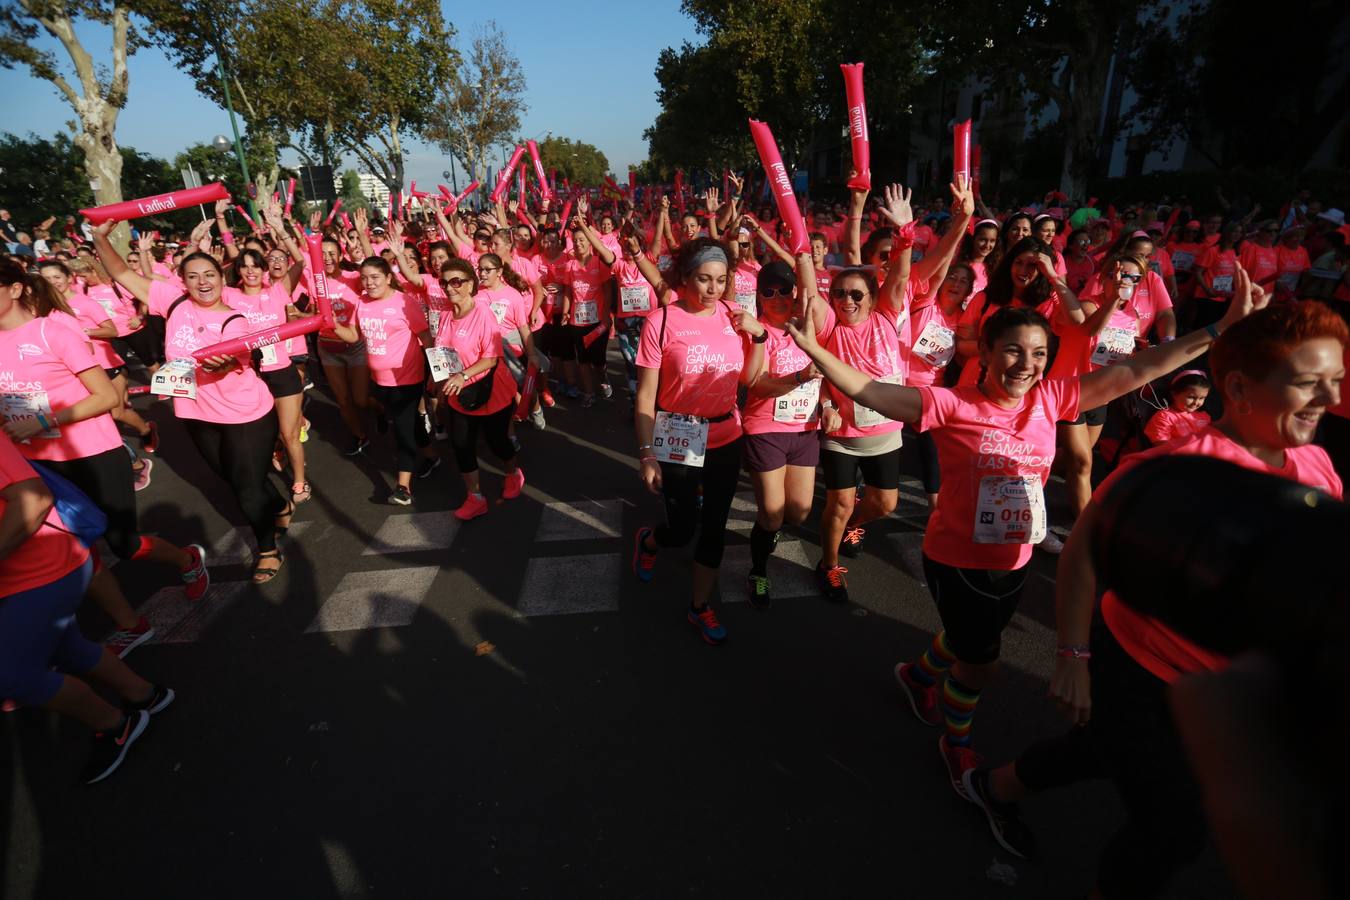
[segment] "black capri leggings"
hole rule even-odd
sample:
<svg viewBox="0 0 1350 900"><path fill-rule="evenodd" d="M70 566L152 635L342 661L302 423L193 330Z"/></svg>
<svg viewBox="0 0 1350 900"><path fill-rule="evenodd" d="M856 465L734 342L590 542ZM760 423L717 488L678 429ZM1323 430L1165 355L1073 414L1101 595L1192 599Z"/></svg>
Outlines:
<svg viewBox="0 0 1350 900"><path fill-rule="evenodd" d="M502 462L508 463L515 459L516 452L509 439L508 432L514 406L510 403L497 412L485 415L471 415L447 406L450 417L450 439L459 471L464 475L478 470L477 443L480 432L494 455Z"/></svg>
<svg viewBox="0 0 1350 900"><path fill-rule="evenodd" d="M162 325L160 331L148 324L138 330L114 341L114 347L120 342L131 349L144 365L148 366L164 362ZM162 323L162 319L158 317L152 317L149 321L157 321Z"/></svg>
<svg viewBox="0 0 1350 900"><path fill-rule="evenodd" d="M702 468L671 463L661 463L662 491L666 507L667 523L655 529L654 538L659 547L684 547L693 537L697 527L699 536L693 557L698 564L714 569L719 567L723 557L726 526L732 501L737 486L742 457L742 441L739 437L735 442L708 451ZM699 487L702 486L702 510L698 508Z"/></svg>
<svg viewBox="0 0 1350 900"><path fill-rule="evenodd" d="M925 577L939 613L949 646L959 661L972 665L984 665L998 661L1001 649L1001 635L1015 614L1029 571L1027 566L1014 570L990 570L958 568L935 561L924 554L922 560Z"/></svg>
<svg viewBox="0 0 1350 900"><path fill-rule="evenodd" d="M92 456L62 461L38 460L41 464L70 481L88 496L92 502L106 514L108 523L104 538L114 553L121 559L132 559L139 549L141 537L138 529L137 514L130 462L124 447L119 446Z"/></svg>
<svg viewBox="0 0 1350 900"><path fill-rule="evenodd" d="M939 492L941 483L939 459L935 442L930 431L918 432L906 425L906 431L914 437L914 445L916 449L920 468L920 476L925 493L934 494Z"/></svg>
<svg viewBox="0 0 1350 900"><path fill-rule="evenodd" d="M372 385L372 395L383 405L390 422L395 441L396 469L400 472L411 472L415 469L419 451L429 445L430 437L426 432L418 412L418 405L424 393L423 382L408 385L388 386Z"/></svg>
<svg viewBox="0 0 1350 900"><path fill-rule="evenodd" d="M609 339L608 328L598 334L588 347L584 340L602 326L598 324L583 326L567 326L568 334L572 344L572 352L579 363L598 367L605 366L608 340Z"/></svg>
<svg viewBox="0 0 1350 900"><path fill-rule="evenodd" d="M271 457L278 435L278 420L274 410L269 410L264 416L252 422L224 424L191 419L183 420L189 435L208 465L231 486L240 508L253 531L259 551L269 552L275 549L275 517L287 510L287 504L269 478Z"/></svg>

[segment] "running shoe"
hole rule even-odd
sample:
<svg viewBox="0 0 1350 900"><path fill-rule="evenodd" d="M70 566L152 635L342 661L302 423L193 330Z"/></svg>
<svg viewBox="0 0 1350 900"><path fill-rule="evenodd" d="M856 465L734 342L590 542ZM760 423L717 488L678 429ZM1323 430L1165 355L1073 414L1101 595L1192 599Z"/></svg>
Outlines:
<svg viewBox="0 0 1350 900"><path fill-rule="evenodd" d="M861 527L847 527L841 541L839 548L839 553L850 558L857 558L862 552L865 534L865 529Z"/></svg>
<svg viewBox="0 0 1350 900"><path fill-rule="evenodd" d="M192 544L183 549L193 558L188 569L182 572L181 578L185 584L185 595L189 601L198 601L203 597L210 585L209 572L206 565L206 556L203 546L196 544Z"/></svg>
<svg viewBox="0 0 1350 900"><path fill-rule="evenodd" d="M151 482L151 473L153 462L150 458L145 457L140 460L143 465L138 469L133 469L134 478L133 483L134 491L139 492L147 488Z"/></svg>
<svg viewBox="0 0 1350 900"><path fill-rule="evenodd" d="M489 510L488 504L481 493L474 493L469 495L461 506L453 512L455 517L462 521L468 521L486 514Z"/></svg>
<svg viewBox="0 0 1350 900"><path fill-rule="evenodd" d="M565 396L569 399L579 399L581 396L581 390L575 385L569 385L571 384L565 386L564 391Z"/></svg>
<svg viewBox="0 0 1350 900"><path fill-rule="evenodd" d="M1052 555L1059 555L1064 550L1064 544L1056 534L1052 531L1047 529L1045 536L1038 546L1042 550Z"/></svg>
<svg viewBox="0 0 1350 900"><path fill-rule="evenodd" d="M302 391L307 392L313 390L316 384L310 379L307 377L302 387Z"/></svg>
<svg viewBox="0 0 1350 900"><path fill-rule="evenodd" d="M164 710L174 701L176 694L172 689L161 685L153 685L152 693L148 699L139 703L127 703L122 706L124 712L129 713L143 710L152 716Z"/></svg>
<svg viewBox="0 0 1350 900"><path fill-rule="evenodd" d="M142 710L127 714L121 726L112 731L95 733L93 737L93 746L90 759L83 772L82 779L85 784L94 784L113 774L123 761L129 749L145 730L150 720L150 714Z"/></svg>
<svg viewBox="0 0 1350 900"><path fill-rule="evenodd" d="M504 499L514 499L519 497L525 484L525 477L522 469L518 468L513 472L509 473L505 477L502 495Z"/></svg>
<svg viewBox="0 0 1350 900"><path fill-rule="evenodd" d="M439 442L443 442L449 439L449 434L438 423L435 432L435 439Z"/></svg>
<svg viewBox="0 0 1350 900"><path fill-rule="evenodd" d="M514 451L518 454L521 450L521 443L518 437L513 433L508 435L508 439Z"/></svg>
<svg viewBox="0 0 1350 900"><path fill-rule="evenodd" d="M725 628L718 620L714 611L711 607L706 607L700 610L691 606L687 613L687 621L699 630L704 641L709 644L715 646L720 644L726 639L727 633Z"/></svg>
<svg viewBox="0 0 1350 900"><path fill-rule="evenodd" d="M587 393L582 395L581 396L581 401L580 406L583 408L592 408L595 403L595 394Z"/></svg>
<svg viewBox="0 0 1350 900"><path fill-rule="evenodd" d="M369 440L364 437L354 437L348 449L343 453L349 457L354 457L360 455L369 445Z"/></svg>
<svg viewBox="0 0 1350 900"><path fill-rule="evenodd" d="M402 485L396 485L389 497L389 502L394 505L409 506L412 504L412 495L409 488Z"/></svg>
<svg viewBox="0 0 1350 900"><path fill-rule="evenodd" d="M967 793L963 780L965 773L980 766L982 759L971 747L951 745L945 733L939 737L939 752L947 769L952 787L959 797L971 803L977 802Z"/></svg>
<svg viewBox="0 0 1350 900"><path fill-rule="evenodd" d="M155 631L146 618L142 616L133 628L114 631L104 642L104 647L119 658L124 659L134 649L154 637Z"/></svg>
<svg viewBox="0 0 1350 900"><path fill-rule="evenodd" d="M541 431L545 429L546 423L542 409L535 409L530 414L529 419L533 427L537 430Z"/></svg>
<svg viewBox="0 0 1350 900"><path fill-rule="evenodd" d="M747 581L748 601L751 607L760 610L771 608L770 580L765 576L750 574Z"/></svg>
<svg viewBox="0 0 1350 900"><path fill-rule="evenodd" d="M816 567L817 580L826 599L831 602L840 603L848 602L849 598L846 580L844 576L849 569L839 565L829 568L824 568L822 563Z"/></svg>
<svg viewBox="0 0 1350 900"><path fill-rule="evenodd" d="M140 436L141 449L144 453L153 454L157 452L159 445L159 436L157 425L152 421L147 423L149 429L145 435Z"/></svg>
<svg viewBox="0 0 1350 900"><path fill-rule="evenodd" d="M441 459L438 455L430 458L425 458L415 474L418 479L424 479L430 476L441 464Z"/></svg>
<svg viewBox="0 0 1350 900"><path fill-rule="evenodd" d="M553 408L556 404L556 400L551 391L547 387L540 390L540 401L543 407Z"/></svg>
<svg viewBox="0 0 1350 900"><path fill-rule="evenodd" d="M611 385L607 381L600 384L600 396L606 400L612 399L613 393Z"/></svg>
<svg viewBox="0 0 1350 900"><path fill-rule="evenodd" d="M653 571L657 556L656 552L646 550L646 539L654 533L650 527L640 527L636 533L632 566L635 575L643 582L650 582L653 577Z"/></svg>
<svg viewBox="0 0 1350 900"><path fill-rule="evenodd" d="M1034 833L1022 820L1017 804L1000 802L994 799L991 791L989 771L983 768L971 768L964 772L962 780L968 799L984 810L991 832L997 843L1010 853L1020 858L1030 860L1035 856L1036 843Z"/></svg>
<svg viewBox="0 0 1350 900"><path fill-rule="evenodd" d="M907 700L916 718L925 725L936 726L943 724L944 719L940 709L937 685L924 686L912 676L913 664L907 663L896 664L894 671L897 683Z"/></svg>

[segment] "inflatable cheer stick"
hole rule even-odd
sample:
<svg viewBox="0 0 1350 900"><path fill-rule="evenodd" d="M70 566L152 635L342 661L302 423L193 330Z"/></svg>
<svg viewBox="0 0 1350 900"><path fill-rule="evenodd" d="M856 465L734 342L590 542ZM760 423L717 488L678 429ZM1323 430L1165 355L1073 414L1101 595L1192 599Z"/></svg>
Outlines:
<svg viewBox="0 0 1350 900"><path fill-rule="evenodd" d="M630 198L635 199L637 190L637 175L636 171L630 169L628 173L628 191Z"/></svg>
<svg viewBox="0 0 1350 900"><path fill-rule="evenodd" d="M81 209L79 213L95 225L110 221L124 221L176 210L229 198L228 192L222 182L214 182L202 187L176 191L164 194L92 208Z"/></svg>
<svg viewBox="0 0 1350 900"><path fill-rule="evenodd" d="M240 215L254 233L261 233L257 225L250 217L246 211L241 207L233 206L234 211Z"/></svg>
<svg viewBox="0 0 1350 900"><path fill-rule="evenodd" d="M953 134L953 180L958 182L962 176L969 178L971 174L971 123L969 119L964 122L956 123Z"/></svg>
<svg viewBox="0 0 1350 900"><path fill-rule="evenodd" d="M585 348L591 347L595 342L608 334L608 326L602 323L598 325L584 336L582 340Z"/></svg>
<svg viewBox="0 0 1350 900"><path fill-rule="evenodd" d="M442 184L438 184L437 188L440 194L448 201L454 199L455 197L450 188Z"/></svg>
<svg viewBox="0 0 1350 900"><path fill-rule="evenodd" d="M979 196L980 192L981 162L981 148L979 144L975 144L972 148L971 169L971 181L972 191L975 196Z"/></svg>
<svg viewBox="0 0 1350 900"><path fill-rule="evenodd" d="M517 168L517 198L519 202L525 202L526 198L526 171L524 167Z"/></svg>
<svg viewBox="0 0 1350 900"><path fill-rule="evenodd" d="M521 397L514 414L516 421L523 422L528 418L534 403L534 397L540 374L539 366L532 359L528 365L524 380L520 391Z"/></svg>
<svg viewBox="0 0 1350 900"><path fill-rule="evenodd" d="M559 223L559 227L562 234L566 235L570 229L570 222L569 217L573 204L573 200L570 196L564 205Z"/></svg>
<svg viewBox="0 0 1350 900"><path fill-rule="evenodd" d="M284 204L283 218L289 218L293 205L295 190L295 179L288 179L285 206Z"/></svg>
<svg viewBox="0 0 1350 900"><path fill-rule="evenodd" d="M867 191L871 189L870 150L863 81L864 63L841 64L845 84L848 113L848 124L852 148L853 170L847 185L850 189Z"/></svg>
<svg viewBox="0 0 1350 900"><path fill-rule="evenodd" d="M337 198L332 209L322 224L326 227L331 223L341 207L343 202L341 198Z"/></svg>
<svg viewBox="0 0 1350 900"><path fill-rule="evenodd" d="M195 351L192 356L199 363L208 358L218 356L242 356L262 347L281 343L287 340L317 331L322 325L321 316L309 316L236 338L223 341Z"/></svg>
<svg viewBox="0 0 1350 900"><path fill-rule="evenodd" d="M544 170L536 141L530 139L526 144L533 163L536 177L545 200L553 200L553 192Z"/></svg>
<svg viewBox="0 0 1350 900"><path fill-rule="evenodd" d="M314 291L314 298L318 305L322 322L325 327L332 327L334 320L322 251L323 236L319 234L306 235L306 242L310 260L312 284Z"/></svg>
<svg viewBox="0 0 1350 900"><path fill-rule="evenodd" d="M490 200L494 204L501 201L510 187L512 176L515 168L519 163L526 151L524 147L517 146L506 167L499 173L497 183L490 196Z"/></svg>
<svg viewBox="0 0 1350 900"><path fill-rule="evenodd" d="M785 242L793 256L808 252L810 248L807 232L790 179L787 173L775 140L767 123L751 119L749 123L753 139L772 189L781 221L788 229L789 240Z"/></svg>
<svg viewBox="0 0 1350 900"><path fill-rule="evenodd" d="M452 212L474 191L480 186L479 182L475 180L460 194L456 197L452 198L452 203L451 210Z"/></svg>
<svg viewBox="0 0 1350 900"><path fill-rule="evenodd" d="M343 223L344 228L347 233L355 229L348 214L344 211L342 212L340 217Z"/></svg>

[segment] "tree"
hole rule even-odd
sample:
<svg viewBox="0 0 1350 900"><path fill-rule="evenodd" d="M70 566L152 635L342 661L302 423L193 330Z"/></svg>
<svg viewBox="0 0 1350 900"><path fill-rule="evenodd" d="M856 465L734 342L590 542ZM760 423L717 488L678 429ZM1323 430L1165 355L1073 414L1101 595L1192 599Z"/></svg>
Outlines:
<svg viewBox="0 0 1350 900"><path fill-rule="evenodd" d="M341 174L341 185L339 196L343 203L344 208L349 210L358 209L370 209L370 204L362 190L359 173L354 170L348 169Z"/></svg>
<svg viewBox="0 0 1350 900"><path fill-rule="evenodd" d="M469 53L442 86L429 116L423 135L446 153L455 156L475 180L486 182L487 153L493 147L507 142L520 128L520 118L527 108L523 98L526 83L522 67L495 22L489 22L474 38Z"/></svg>
<svg viewBox="0 0 1350 900"><path fill-rule="evenodd" d="M606 175L611 175L607 158L597 147L588 143L550 135L539 145L540 157L545 170L556 169L558 182L565 177L571 185L597 187L602 185Z"/></svg>

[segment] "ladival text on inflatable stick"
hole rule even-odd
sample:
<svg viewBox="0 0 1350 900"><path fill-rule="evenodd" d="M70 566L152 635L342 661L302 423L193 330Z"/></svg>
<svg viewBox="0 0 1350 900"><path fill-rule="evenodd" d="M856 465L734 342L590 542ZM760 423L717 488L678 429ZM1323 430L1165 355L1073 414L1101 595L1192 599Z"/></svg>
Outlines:
<svg viewBox="0 0 1350 900"><path fill-rule="evenodd" d="M319 330L322 325L321 316L309 316L236 338L231 339L194 351L193 357L199 363L208 358L219 356L242 356L262 347L272 345Z"/></svg>
<svg viewBox="0 0 1350 900"><path fill-rule="evenodd" d="M852 149L853 169L847 185L850 189L871 191L870 151L863 81L864 63L841 64L845 84L848 113L848 124Z"/></svg>
<svg viewBox="0 0 1350 900"><path fill-rule="evenodd" d="M206 186L176 191L144 198L80 210L80 214L89 220L91 224L97 225L107 221L124 221L177 210L230 198L225 186L222 182L214 182Z"/></svg>
<svg viewBox="0 0 1350 900"><path fill-rule="evenodd" d="M537 141L529 140L526 144L531 157L536 177L544 199L552 200L553 192L545 172L539 152Z"/></svg>
<svg viewBox="0 0 1350 900"><path fill-rule="evenodd" d="M325 271L322 249L323 236L319 234L306 235L306 242L310 260L312 286L314 290L314 298L320 313L319 318L324 326L331 328L334 323L327 278Z"/></svg>
<svg viewBox="0 0 1350 900"><path fill-rule="evenodd" d="M289 218L290 216L293 204L295 191L295 179L288 179L283 215L283 218Z"/></svg>
<svg viewBox="0 0 1350 900"><path fill-rule="evenodd" d="M788 230L789 240L783 243L794 256L809 252L810 248L808 233L793 188L770 128L766 123L751 119L748 123L775 199L780 218Z"/></svg>
<svg viewBox="0 0 1350 900"><path fill-rule="evenodd" d="M506 193L510 189L512 177L515 168L519 163L526 151L524 147L517 146L506 167L499 173L496 185L490 196L491 202L495 204L503 199Z"/></svg>
<svg viewBox="0 0 1350 900"><path fill-rule="evenodd" d="M334 203L333 208L325 219L323 223L325 227L329 225L337 214L341 207L343 202L342 198L338 198Z"/></svg>
<svg viewBox="0 0 1350 900"><path fill-rule="evenodd" d="M971 140L971 124L970 119L956 124L953 133L953 180L958 182L963 175L968 179L971 175L970 162Z"/></svg>

